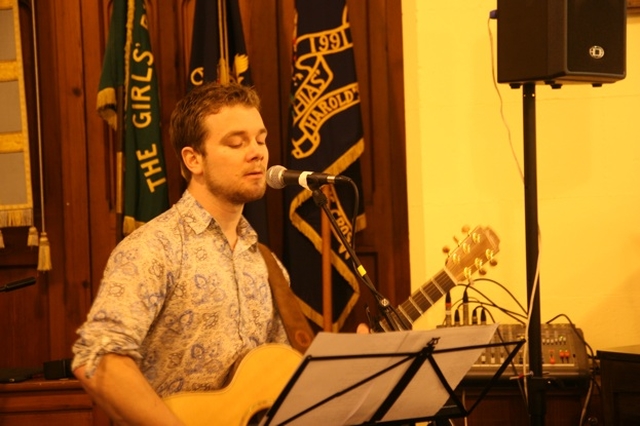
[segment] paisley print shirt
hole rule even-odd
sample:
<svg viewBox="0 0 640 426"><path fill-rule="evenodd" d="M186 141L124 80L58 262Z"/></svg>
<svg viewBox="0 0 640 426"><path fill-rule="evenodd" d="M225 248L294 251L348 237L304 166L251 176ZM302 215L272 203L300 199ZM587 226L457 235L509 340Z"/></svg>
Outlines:
<svg viewBox="0 0 640 426"><path fill-rule="evenodd" d="M173 207L131 234L119 244L110 256L99 291L85 322L78 331L79 337L73 347L74 357L72 368L86 364L88 377L93 374L103 354L112 353L130 356L137 362L143 374L161 397L184 391L209 390L222 388L231 369L251 349L268 342L288 343L282 322L274 307L268 279L267 267L257 247L257 235L243 216L239 224L237 245L233 251L218 224L187 191Z"/></svg>

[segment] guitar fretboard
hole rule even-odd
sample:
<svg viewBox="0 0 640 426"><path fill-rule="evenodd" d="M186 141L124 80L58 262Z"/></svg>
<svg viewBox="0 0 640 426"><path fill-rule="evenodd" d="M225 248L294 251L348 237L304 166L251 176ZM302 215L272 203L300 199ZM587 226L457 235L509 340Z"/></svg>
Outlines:
<svg viewBox="0 0 640 426"><path fill-rule="evenodd" d="M411 294L409 298L399 306L399 312L412 324L416 320L439 299L449 291L456 286L456 283L445 269L443 269L417 290Z"/></svg>

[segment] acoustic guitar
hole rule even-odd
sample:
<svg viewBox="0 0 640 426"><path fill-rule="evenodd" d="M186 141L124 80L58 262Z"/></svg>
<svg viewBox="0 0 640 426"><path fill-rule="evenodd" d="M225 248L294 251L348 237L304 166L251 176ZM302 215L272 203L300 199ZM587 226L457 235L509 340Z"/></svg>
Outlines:
<svg viewBox="0 0 640 426"><path fill-rule="evenodd" d="M186 426L240 426L257 425L266 412L273 404L302 360L302 356L289 346L282 344L265 344L250 351L241 361L231 381L225 388L215 391L201 391L179 393L167 397L163 400Z"/></svg>
<svg viewBox="0 0 640 426"><path fill-rule="evenodd" d="M163 400L186 426L243 426L258 425L263 416L276 400L301 362L302 357L298 352L286 345L278 344L267 344L258 347L249 352L240 363L229 385L219 391L185 392L172 395ZM498 251L499 238L490 228L477 227L458 243L458 247L449 254L444 268L412 294L397 310L403 321L412 324L443 295L453 288L461 280L468 279L475 273L483 270L486 264L491 262ZM383 331L391 328L382 319L379 324Z"/></svg>

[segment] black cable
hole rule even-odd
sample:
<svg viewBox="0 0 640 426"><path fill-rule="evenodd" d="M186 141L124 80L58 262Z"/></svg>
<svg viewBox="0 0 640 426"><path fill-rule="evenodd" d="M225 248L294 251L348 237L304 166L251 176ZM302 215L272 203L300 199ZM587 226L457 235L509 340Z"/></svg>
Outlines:
<svg viewBox="0 0 640 426"><path fill-rule="evenodd" d="M353 211L351 219L352 235L352 239L351 244L354 250L356 246L356 229L357 219L359 211L359 189L357 185L353 180L349 178L349 182L352 187L353 191L354 199Z"/></svg>
<svg viewBox="0 0 640 426"><path fill-rule="evenodd" d="M566 314L559 314L554 317L546 322L546 324L550 324L555 320L558 318L563 317L566 319L576 335L589 351L591 355L592 358L595 359L595 354L593 350L580 333L579 333L577 328Z"/></svg>
<svg viewBox="0 0 640 426"><path fill-rule="evenodd" d="M525 321L519 318L526 318L525 316L512 311L501 307L492 302L489 303L478 300L474 298L469 300L483 307L486 311L488 315L490 315L492 322L495 323L495 320L491 312L487 307L489 307L497 309L506 315L513 319L519 323L524 325Z"/></svg>
<svg viewBox="0 0 640 426"><path fill-rule="evenodd" d="M523 315L517 313L507 309L499 306L490 298L476 287L469 284L459 284L462 286L466 286L465 290L470 289L482 296L485 300L489 301L488 305L496 308L500 310L511 317L517 320L518 322L523 323L523 321L519 320L514 316L518 316L526 319L526 311L523 307L515 298L512 293L505 289L505 291L511 295L513 299L525 314ZM486 279L488 281L496 284L504 288L502 285L497 282L492 280ZM475 303L481 303L477 298Z"/></svg>
<svg viewBox="0 0 640 426"><path fill-rule="evenodd" d="M590 379L590 389L587 394L587 397L583 405L583 409L581 415L581 421L582 421L587 409L591 402L591 398L592 392L590 391L594 385L600 394L601 392L600 386L596 379L596 377L599 371L599 361L590 345L585 340L569 317L565 314L559 314L546 322L546 324L550 324L557 319L562 317L566 319L577 337L585 346L589 351L592 364Z"/></svg>
<svg viewBox="0 0 640 426"><path fill-rule="evenodd" d="M492 322L495 323L495 319L491 313L487 308L488 307L494 308L499 310L516 321L521 324L525 324L526 316L499 306L488 297L481 291L474 287L468 284L459 284L456 286L464 286L473 290L484 298L487 302L485 302L477 298L469 298L469 303L475 303L484 307L488 315L490 315ZM451 305L450 311L453 312L457 310L463 302L459 299ZM446 325L446 321L447 317L445 312L445 318L443 321L442 325ZM520 308L522 309L522 307L519 303Z"/></svg>
<svg viewBox="0 0 640 426"><path fill-rule="evenodd" d="M485 281L490 282L497 285L503 289L512 298L514 302L518 304L521 309L524 313L527 313L527 311L520 303L514 295L502 284L495 280L488 278L484 278L480 277L482 278L477 278L472 281L476 281L475 282L481 281Z"/></svg>

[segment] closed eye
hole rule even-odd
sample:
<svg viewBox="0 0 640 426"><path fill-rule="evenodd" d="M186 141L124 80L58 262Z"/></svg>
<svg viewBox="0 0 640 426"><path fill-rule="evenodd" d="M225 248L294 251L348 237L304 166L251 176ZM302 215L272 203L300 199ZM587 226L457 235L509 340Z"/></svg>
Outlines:
<svg viewBox="0 0 640 426"><path fill-rule="evenodd" d="M238 132L233 132L227 135L223 140L225 145L231 148L240 148L247 144L251 144L252 137L248 133L244 131ZM266 129L261 129L258 133L255 140L258 145L266 145L266 139L267 133Z"/></svg>
<svg viewBox="0 0 640 426"><path fill-rule="evenodd" d="M239 135L235 135L226 139L226 145L232 148L239 148L243 146L245 139Z"/></svg>

